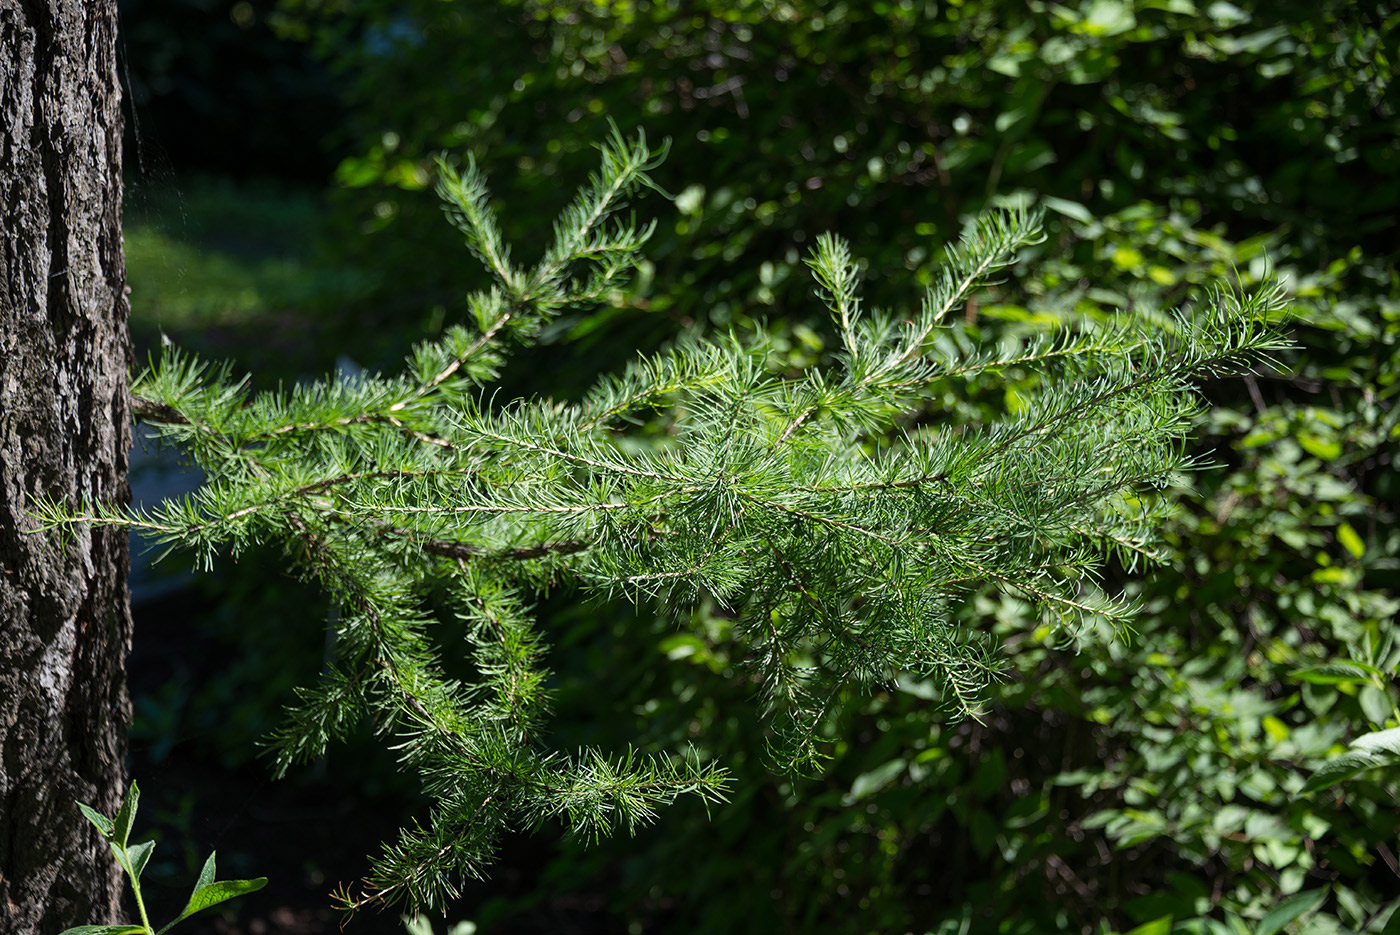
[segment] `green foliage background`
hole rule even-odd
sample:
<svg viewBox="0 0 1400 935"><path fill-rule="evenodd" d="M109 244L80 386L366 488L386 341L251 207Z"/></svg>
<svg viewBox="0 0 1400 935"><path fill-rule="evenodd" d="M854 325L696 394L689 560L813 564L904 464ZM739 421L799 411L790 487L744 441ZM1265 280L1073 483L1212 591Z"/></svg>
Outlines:
<svg viewBox="0 0 1400 935"><path fill-rule="evenodd" d="M701 744L735 771L735 799L709 816L680 804L635 839L561 845L530 898L499 897L468 908L485 932L510 932L532 903L576 897L609 929L656 932L1037 932L1053 930L1172 932L1381 931L1400 892L1396 770L1302 795L1308 772L1359 734L1396 724L1396 556L1397 334L1400 330L1400 101L1391 80L1400 56L1400 9L1393 4L1133 0L816 3L805 0L465 3L434 0L283 0L275 23L285 36L310 42L342 83L352 152L335 173L342 226L324 262L356 273L354 356L366 365L399 358L408 342L456 321L463 293L481 286L431 193L434 154L472 150L494 179L507 240L541 248L559 199L585 174L609 119L674 143L655 179L677 196L636 205L661 225L647 252L655 267L612 310L557 322L532 360L512 373L518 391L568 396L601 371L688 328L745 328L765 319L796 358L820 357L834 346L799 259L818 233L832 229L852 240L872 303L894 305L916 296L938 251L984 206L1020 196L1043 200L1052 216L1034 280L1011 275L965 312L985 337L1013 342L1148 301L1178 302L1197 284L1232 276L1249 285L1271 264L1285 273L1302 316L1288 372L1208 386L1213 407L1197 443L1219 466L1195 476L1169 531L1175 554L1153 571L1120 569L1120 582L1145 603L1132 640L1094 635L1071 647L1008 596L981 595L963 611L1006 645L1012 668L982 720L948 723L924 686L905 683L829 726L837 755L822 778L793 782L769 774L751 689L732 676L727 621L699 612L684 631L627 609L549 602L558 686L555 747ZM974 424L1036 393L1029 375L1009 372L1005 384L960 386L928 418Z"/></svg>

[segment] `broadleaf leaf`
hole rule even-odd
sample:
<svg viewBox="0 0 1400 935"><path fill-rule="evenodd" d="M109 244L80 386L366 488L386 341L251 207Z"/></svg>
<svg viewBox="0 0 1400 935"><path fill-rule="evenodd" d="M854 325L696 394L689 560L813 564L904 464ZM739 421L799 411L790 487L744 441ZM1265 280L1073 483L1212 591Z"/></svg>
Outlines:
<svg viewBox="0 0 1400 935"><path fill-rule="evenodd" d="M154 841L147 841L129 848L127 853L130 863L130 872L133 880L139 880L141 874L148 862L155 843Z"/></svg>
<svg viewBox="0 0 1400 935"><path fill-rule="evenodd" d="M1383 673L1374 666L1352 660L1341 660L1295 670L1291 675L1301 681L1313 684L1367 684L1372 682L1374 678L1383 677Z"/></svg>
<svg viewBox="0 0 1400 935"><path fill-rule="evenodd" d="M200 886L195 890L184 910L170 925L175 924L198 912L239 896L259 890L267 884L267 877L245 880L220 881Z"/></svg>
<svg viewBox="0 0 1400 935"><path fill-rule="evenodd" d="M1282 901L1265 915L1254 935L1277 935L1285 926L1321 905L1328 895L1326 887L1298 893Z"/></svg>
<svg viewBox="0 0 1400 935"><path fill-rule="evenodd" d="M134 780L130 785L113 823L113 829L110 836L114 842L122 847L126 847L130 831L137 811L139 800L139 789L137 784Z"/></svg>
<svg viewBox="0 0 1400 935"><path fill-rule="evenodd" d="M1400 764L1400 727L1362 735L1355 740L1347 751L1323 763L1304 784L1301 791L1305 793L1320 791L1369 769Z"/></svg>
<svg viewBox="0 0 1400 935"><path fill-rule="evenodd" d="M112 820L101 814L86 804L79 802L77 804L83 815L106 837L112 837L114 825Z"/></svg>

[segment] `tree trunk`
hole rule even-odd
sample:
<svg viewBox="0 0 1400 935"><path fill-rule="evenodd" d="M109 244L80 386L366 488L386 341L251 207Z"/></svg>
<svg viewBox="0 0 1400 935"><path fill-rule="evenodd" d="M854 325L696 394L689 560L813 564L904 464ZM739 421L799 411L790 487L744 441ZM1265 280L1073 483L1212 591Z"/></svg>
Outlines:
<svg viewBox="0 0 1400 935"><path fill-rule="evenodd" d="M130 360L120 222L122 124L115 55L116 0L0 0L0 360L0 931L9 935L54 935L72 924L115 922L123 884L109 850L74 806L79 799L111 815L124 787L125 734L130 712L123 671L131 634L126 533L107 529L81 533L65 547L54 535L24 533L34 525L25 512L34 496L49 496L74 506L82 502L125 502L130 433L127 376Z"/></svg>

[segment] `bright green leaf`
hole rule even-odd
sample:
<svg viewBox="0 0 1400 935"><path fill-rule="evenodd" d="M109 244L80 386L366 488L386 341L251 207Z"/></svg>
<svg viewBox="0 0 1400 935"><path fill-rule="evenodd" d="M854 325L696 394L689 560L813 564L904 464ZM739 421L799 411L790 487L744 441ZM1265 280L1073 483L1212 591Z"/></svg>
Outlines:
<svg viewBox="0 0 1400 935"><path fill-rule="evenodd" d="M1268 715L1262 721L1262 725L1267 733L1271 741L1276 742L1281 742L1287 739L1290 733L1286 724L1278 718L1272 715Z"/></svg>
<svg viewBox="0 0 1400 935"><path fill-rule="evenodd" d="M1337 528L1336 535L1338 540L1354 558L1360 559L1365 553L1365 544L1352 526L1346 522L1342 522Z"/></svg>
<svg viewBox="0 0 1400 935"><path fill-rule="evenodd" d="M213 883L216 875L216 851L211 851L202 868L196 883L195 888L197 890L202 887Z"/></svg>
<svg viewBox="0 0 1400 935"><path fill-rule="evenodd" d="M141 925L129 924L119 924L117 925L86 925L70 928L64 931L59 935L146 935L147 929Z"/></svg>
<svg viewBox="0 0 1400 935"><path fill-rule="evenodd" d="M1127 269L1134 268L1142 264L1143 260L1142 254L1136 249L1129 247L1118 247L1113 253L1112 257L1113 263L1121 268Z"/></svg>
<svg viewBox="0 0 1400 935"><path fill-rule="evenodd" d="M1297 439L1299 445L1311 454L1325 461L1330 461L1339 457L1342 452L1342 445L1336 440L1326 440L1307 432L1298 432Z"/></svg>
<svg viewBox="0 0 1400 935"><path fill-rule="evenodd" d="M1125 935L1168 935L1172 927L1173 919L1172 915L1166 915L1138 926Z"/></svg>
<svg viewBox="0 0 1400 935"><path fill-rule="evenodd" d="M352 188L360 188L368 186L379 180L382 176L382 167L372 160L352 157L342 161L335 173L337 179L342 185Z"/></svg>
<svg viewBox="0 0 1400 935"><path fill-rule="evenodd" d="M1367 664L1349 660L1332 662L1296 670L1291 675L1300 681L1315 684L1370 684L1384 676L1380 670Z"/></svg>
<svg viewBox="0 0 1400 935"><path fill-rule="evenodd" d="M171 927L198 912L239 896L259 890L267 884L265 876L249 880L220 881L201 885L196 888L186 906L179 916L161 930L162 934Z"/></svg>

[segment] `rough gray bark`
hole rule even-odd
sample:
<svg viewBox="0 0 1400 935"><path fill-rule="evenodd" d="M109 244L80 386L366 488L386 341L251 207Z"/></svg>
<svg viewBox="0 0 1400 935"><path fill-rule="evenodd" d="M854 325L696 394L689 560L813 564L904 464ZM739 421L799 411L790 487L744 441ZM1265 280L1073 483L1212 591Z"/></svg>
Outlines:
<svg viewBox="0 0 1400 935"><path fill-rule="evenodd" d="M42 493L76 505L80 500L125 501L130 428L127 377L130 357L120 225L122 124L115 58L116 0L0 0L0 931L9 935L52 935L73 924L116 922L122 884L108 848L75 809L77 799L112 814L124 784L125 734L130 712L123 671L131 634L125 533L108 530L82 534L64 550L48 535L25 535L29 498Z"/></svg>

